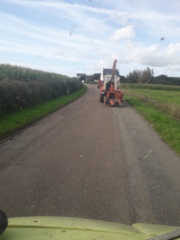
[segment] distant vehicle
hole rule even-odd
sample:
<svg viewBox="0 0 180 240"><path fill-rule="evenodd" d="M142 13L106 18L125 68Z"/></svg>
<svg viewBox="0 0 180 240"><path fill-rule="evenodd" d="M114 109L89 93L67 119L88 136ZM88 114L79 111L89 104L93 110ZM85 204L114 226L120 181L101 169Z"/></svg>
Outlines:
<svg viewBox="0 0 180 240"><path fill-rule="evenodd" d="M120 91L119 87L120 83L120 79L118 70L116 68L116 64L117 60L115 58L112 69L103 69L102 75L101 76L101 80L99 80L98 85L99 88L100 86L100 102L104 102L106 106L108 103L110 106L114 106L117 105L121 106L123 101L123 97L124 95L122 91Z"/></svg>

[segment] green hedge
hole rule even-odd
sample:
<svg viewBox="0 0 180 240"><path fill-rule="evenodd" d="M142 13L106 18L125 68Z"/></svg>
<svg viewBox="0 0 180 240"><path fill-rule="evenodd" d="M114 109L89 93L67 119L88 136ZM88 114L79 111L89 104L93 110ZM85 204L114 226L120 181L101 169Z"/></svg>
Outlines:
<svg viewBox="0 0 180 240"><path fill-rule="evenodd" d="M3 116L5 114L14 112L19 111L22 109L31 107L43 102L63 96L76 91L83 88L83 84L79 80L73 79L63 75L39 71L25 68L12 66L8 65L0 65L0 116Z"/></svg>

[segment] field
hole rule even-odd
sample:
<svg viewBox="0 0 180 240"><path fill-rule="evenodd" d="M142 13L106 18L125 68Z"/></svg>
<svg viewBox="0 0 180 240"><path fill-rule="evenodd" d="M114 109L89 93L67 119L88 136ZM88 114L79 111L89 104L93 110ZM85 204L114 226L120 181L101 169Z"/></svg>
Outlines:
<svg viewBox="0 0 180 240"><path fill-rule="evenodd" d="M174 104L178 106L180 106L180 91L174 92L176 91L169 91L157 90L141 89L134 89L130 91L136 94L139 94L161 102L165 103L165 102L170 104Z"/></svg>
<svg viewBox="0 0 180 240"><path fill-rule="evenodd" d="M158 133L165 142L179 154L180 154L180 88L176 87L166 86L158 86L151 85L153 86L145 85L140 86L132 85L134 86L123 85L122 87L125 95L125 100L134 107L138 112L142 114L147 121L149 121L152 126Z"/></svg>

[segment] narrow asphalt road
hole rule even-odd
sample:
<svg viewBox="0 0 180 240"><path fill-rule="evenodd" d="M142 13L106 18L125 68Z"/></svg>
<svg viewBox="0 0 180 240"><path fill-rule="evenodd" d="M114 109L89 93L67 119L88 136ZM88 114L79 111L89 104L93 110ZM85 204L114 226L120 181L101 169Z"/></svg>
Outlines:
<svg viewBox="0 0 180 240"><path fill-rule="evenodd" d="M10 139L0 144L0 208L6 212L8 217L41 215L77 217L97 219L130 224L137 222L152 223L171 225L180 225L180 158L164 143L147 122L125 103L122 108L112 108L104 106L98 99L98 89L94 86L89 86L88 92L82 97L71 104L44 118Z"/></svg>

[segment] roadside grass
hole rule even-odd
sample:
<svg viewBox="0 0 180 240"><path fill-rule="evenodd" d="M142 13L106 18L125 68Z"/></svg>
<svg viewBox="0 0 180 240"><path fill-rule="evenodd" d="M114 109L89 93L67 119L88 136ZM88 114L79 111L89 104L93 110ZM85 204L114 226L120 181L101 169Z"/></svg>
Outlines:
<svg viewBox="0 0 180 240"><path fill-rule="evenodd" d="M140 89L136 89L132 88L134 89L123 89L124 94L128 96L130 96L134 98L140 99L144 102L145 102L152 107L166 114L172 118L180 121L180 91L170 91L164 90Z"/></svg>
<svg viewBox="0 0 180 240"><path fill-rule="evenodd" d="M77 99L81 96L87 91L87 87L85 86L84 85L83 89L77 91L71 94L43 103L28 109L23 109L20 111L15 113L9 114L6 115L0 118L0 139L2 140L3 138L8 136L27 126L40 119L66 105L72 102Z"/></svg>
<svg viewBox="0 0 180 240"><path fill-rule="evenodd" d="M158 106L157 108L149 102L145 101L144 100L143 98L139 98L136 96L129 94L126 91L125 100L137 110L152 126L155 129L162 139L165 142L173 149L177 152L176 153L180 154L180 120L177 119L171 116L163 110L158 109Z"/></svg>
<svg viewBox="0 0 180 240"><path fill-rule="evenodd" d="M132 88L134 89L125 89L125 93L126 91L130 91L132 93L145 96L155 100L158 100L164 103L170 103L174 104L178 106L180 106L180 88L179 91L175 91L169 90L170 91L165 90L161 90L145 89L138 89Z"/></svg>

